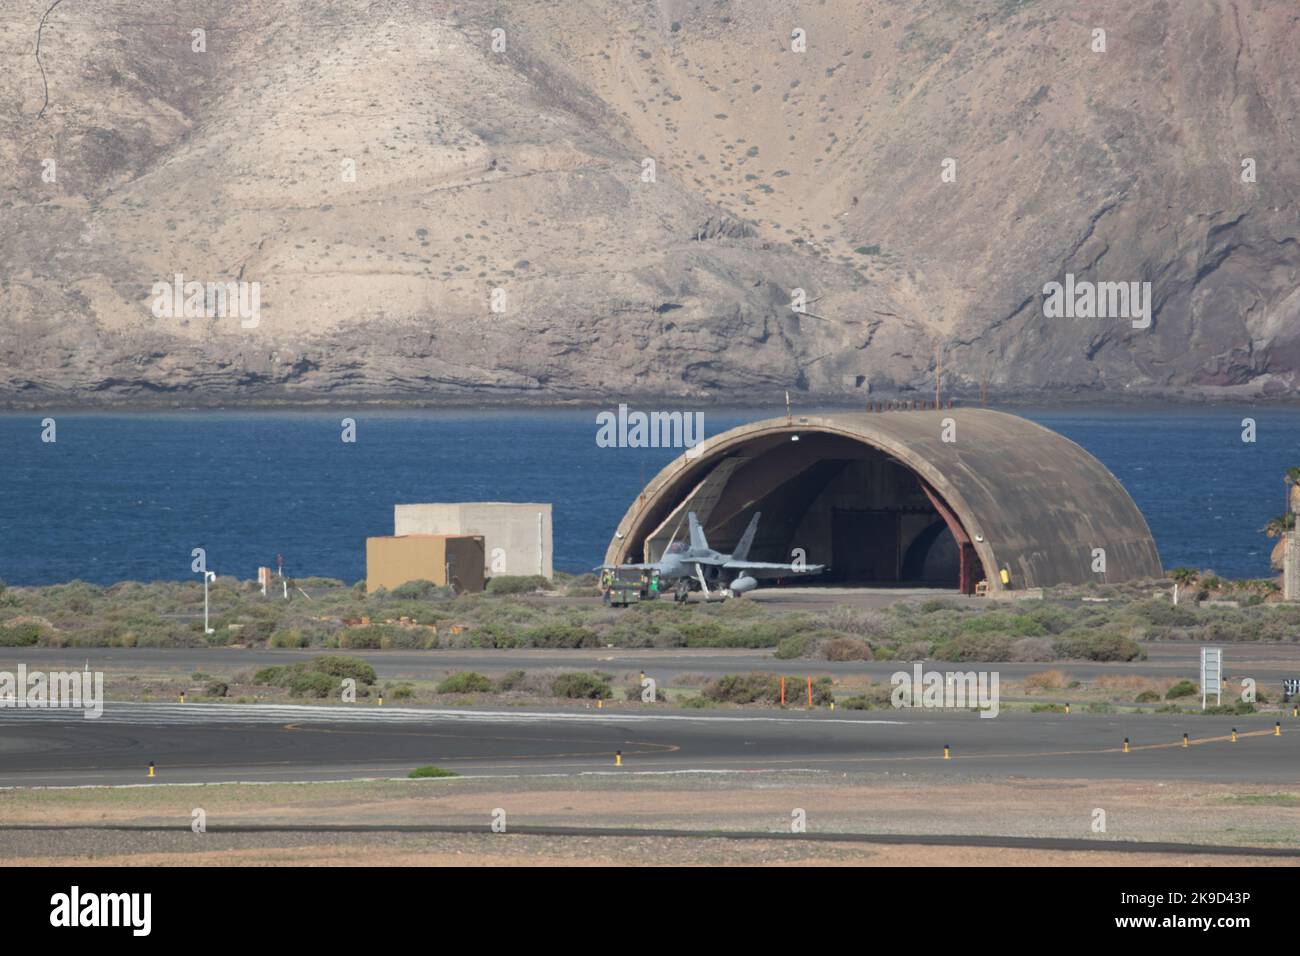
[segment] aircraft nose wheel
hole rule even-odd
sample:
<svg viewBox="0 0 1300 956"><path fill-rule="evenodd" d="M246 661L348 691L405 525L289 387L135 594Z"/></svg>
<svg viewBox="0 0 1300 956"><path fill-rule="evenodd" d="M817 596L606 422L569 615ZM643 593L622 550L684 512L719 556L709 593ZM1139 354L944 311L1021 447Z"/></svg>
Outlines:
<svg viewBox="0 0 1300 956"><path fill-rule="evenodd" d="M684 581L679 581L674 590L674 601L678 603L684 603L688 600L690 589L688 584Z"/></svg>

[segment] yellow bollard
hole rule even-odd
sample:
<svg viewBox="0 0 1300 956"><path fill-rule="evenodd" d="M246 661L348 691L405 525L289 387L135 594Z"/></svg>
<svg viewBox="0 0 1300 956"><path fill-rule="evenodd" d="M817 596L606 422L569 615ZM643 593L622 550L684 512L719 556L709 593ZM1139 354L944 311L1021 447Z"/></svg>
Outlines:
<svg viewBox="0 0 1300 956"><path fill-rule="evenodd" d="M1184 732L1183 737L1182 746L1186 749L1189 745L1189 741L1188 734Z"/></svg>
<svg viewBox="0 0 1300 956"><path fill-rule="evenodd" d="M1233 727L1231 734L1231 741L1235 744L1238 740L1238 733L1237 728Z"/></svg>
<svg viewBox="0 0 1300 956"><path fill-rule="evenodd" d="M148 777L152 778L155 777L155 766L153 762L150 762L148 769Z"/></svg>
<svg viewBox="0 0 1300 956"><path fill-rule="evenodd" d="M1275 722L1275 729L1274 736L1280 736L1280 721Z"/></svg>
<svg viewBox="0 0 1300 956"><path fill-rule="evenodd" d="M616 758L615 762L616 766L622 766L622 762L621 751L616 751Z"/></svg>
<svg viewBox="0 0 1300 956"><path fill-rule="evenodd" d="M378 706L383 706L383 697L381 694L378 698Z"/></svg>
<svg viewBox="0 0 1300 956"><path fill-rule="evenodd" d="M186 700L186 696L184 692L180 692L179 699L180 704L185 704Z"/></svg>
<svg viewBox="0 0 1300 956"><path fill-rule="evenodd" d="M603 698L598 698L598 709L603 709Z"/></svg>
<svg viewBox="0 0 1300 956"><path fill-rule="evenodd" d="M948 760L950 759L950 745L945 744L944 748L943 759Z"/></svg>
<svg viewBox="0 0 1300 956"><path fill-rule="evenodd" d="M1065 704L1065 709L1064 711L1067 716L1070 712L1070 705L1067 701Z"/></svg>
<svg viewBox="0 0 1300 956"><path fill-rule="evenodd" d="M1130 743L1129 738L1125 737L1123 744L1123 753L1130 753Z"/></svg>
<svg viewBox="0 0 1300 956"><path fill-rule="evenodd" d="M830 703L830 710L833 711L835 710L835 703L833 699Z"/></svg>
<svg viewBox="0 0 1300 956"><path fill-rule="evenodd" d="M1297 706L1293 706L1293 711L1292 716L1295 717L1300 716L1300 705L1295 705Z"/></svg>

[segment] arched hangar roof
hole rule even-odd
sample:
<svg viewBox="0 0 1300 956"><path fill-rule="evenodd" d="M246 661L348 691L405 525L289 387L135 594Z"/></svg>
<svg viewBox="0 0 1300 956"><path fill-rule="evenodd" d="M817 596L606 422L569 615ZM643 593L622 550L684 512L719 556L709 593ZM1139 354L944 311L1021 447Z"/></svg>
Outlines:
<svg viewBox="0 0 1300 956"><path fill-rule="evenodd" d="M1161 576L1159 555L1143 515L1114 475L1094 457L1065 437L1022 417L986 409L958 408L845 413L774 418L736 427L690 448L652 479L625 514L605 554L608 565L640 560L634 551L713 469L730 457L754 453L799 436L824 434L849 438L886 453L913 470L938 495L960 523L980 559L991 589L1003 589L999 571L1007 569L1012 589L1101 581L1112 582ZM1095 548L1105 549L1105 574L1093 571ZM944 441L945 419L951 419L953 441Z"/></svg>

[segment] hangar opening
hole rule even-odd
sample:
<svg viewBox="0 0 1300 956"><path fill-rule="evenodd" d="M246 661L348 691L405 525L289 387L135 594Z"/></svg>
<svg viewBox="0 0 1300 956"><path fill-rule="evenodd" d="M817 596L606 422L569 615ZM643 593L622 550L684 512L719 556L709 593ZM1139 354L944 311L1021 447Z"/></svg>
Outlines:
<svg viewBox="0 0 1300 956"><path fill-rule="evenodd" d="M670 544L684 540L690 510L699 516L711 547L726 553L735 547L755 511L763 513L749 556L751 560L829 565L826 573L796 583L883 587L925 586L973 593L981 580L993 591L1068 583L1111 582L1161 576L1159 557L1142 515L1114 476L1092 456L1060 435L1020 417L984 409L933 409L773 419L733 428L685 452L648 484L629 508L606 552L606 564L658 561ZM1096 548L1107 551L1106 571L1095 572Z"/></svg>
<svg viewBox="0 0 1300 956"><path fill-rule="evenodd" d="M971 594L984 573L956 516L914 470L884 451L843 436L812 432L797 436L769 436L745 443L715 463L680 502L670 509L643 540L637 560L657 561L670 542L684 538L687 511L698 513L712 547L725 552L735 547L755 510L763 514L749 557L756 561L787 562L801 554L807 563L830 565L813 583L870 586L918 586L959 589ZM961 540L968 552L963 568Z"/></svg>

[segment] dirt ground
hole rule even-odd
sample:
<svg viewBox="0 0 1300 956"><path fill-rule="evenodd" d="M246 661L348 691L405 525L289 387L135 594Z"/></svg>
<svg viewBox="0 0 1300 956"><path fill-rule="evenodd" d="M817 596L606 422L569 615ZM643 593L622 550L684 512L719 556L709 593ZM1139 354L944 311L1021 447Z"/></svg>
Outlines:
<svg viewBox="0 0 1300 956"><path fill-rule="evenodd" d="M18 790L0 792L0 822L68 826L146 825L176 827L175 831L0 830L0 859L19 865L384 865L946 865L1157 866L1296 865L1300 860L1256 856L1250 847L1300 847L1300 793L1250 785L1125 781L929 780L922 776L792 774L758 777L713 774L509 779L457 778L417 781ZM1240 856L816 842L665 836L544 836L510 831L511 826L627 827L788 833L799 810L809 833L992 835L1243 846ZM482 827L482 833L380 833L220 832L221 827L241 824L333 825L428 824ZM189 830L195 808L203 809L210 832L195 834ZM497 811L504 811L506 833L490 831ZM1106 832L1093 830L1103 810Z"/></svg>

